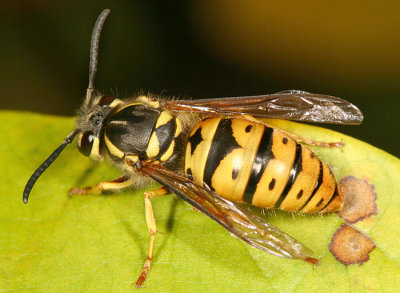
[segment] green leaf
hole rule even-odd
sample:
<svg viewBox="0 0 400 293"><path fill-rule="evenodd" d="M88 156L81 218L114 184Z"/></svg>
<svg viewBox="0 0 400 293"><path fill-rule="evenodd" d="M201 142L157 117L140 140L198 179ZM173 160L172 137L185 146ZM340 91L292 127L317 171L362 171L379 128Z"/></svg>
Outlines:
<svg viewBox="0 0 400 293"><path fill-rule="evenodd" d="M130 292L142 268L147 252L149 237L144 216L143 191L130 191L118 194L101 196L67 196L70 187L93 185L103 180L113 180L121 174L115 168L106 164L94 164L80 154L74 146L69 146L39 180L33 190L27 205L22 203L22 191L29 176L62 141L74 126L73 119L26 113L0 112L2 138L0 148L0 156L2 161L0 191L1 217L0 232L0 288L5 291L56 292ZM221 227L173 195L152 200L159 232L156 236L155 254L145 291L166 292L244 292L301 292L305 291L332 292L397 291L400 285L400 163L398 159L365 143L329 130L285 121L276 121L278 127L308 138L325 141L344 141L344 150L313 148L332 168L338 179L350 175L367 180L374 185L377 196L378 214L353 225L371 237L377 246L370 254L370 260L362 265L344 266L333 257L328 248L332 235L343 222L336 214L321 216L313 215L305 216L273 211L268 211L266 216L273 224L311 248L320 260L320 265L315 268L303 261L278 258L258 250L231 236Z"/></svg>

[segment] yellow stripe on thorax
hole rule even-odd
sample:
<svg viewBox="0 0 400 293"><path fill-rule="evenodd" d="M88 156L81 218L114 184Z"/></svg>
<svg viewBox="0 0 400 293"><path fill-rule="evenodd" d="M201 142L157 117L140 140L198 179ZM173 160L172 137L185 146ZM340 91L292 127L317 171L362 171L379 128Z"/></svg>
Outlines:
<svg viewBox="0 0 400 293"><path fill-rule="evenodd" d="M112 108L113 108L119 105L123 104L123 102L119 99L115 99L110 103L109 107Z"/></svg>
<svg viewBox="0 0 400 293"><path fill-rule="evenodd" d="M161 156L160 160L163 161L167 161L173 154L174 153L175 141L173 140L165 153Z"/></svg>
<svg viewBox="0 0 400 293"><path fill-rule="evenodd" d="M165 124L166 124L173 119L173 117L170 113L166 111L162 111L157 120L155 128L157 128Z"/></svg>
<svg viewBox="0 0 400 293"><path fill-rule="evenodd" d="M125 108L136 105L142 104L144 103L133 102L135 103L130 103L125 105L117 110L116 113L118 113L125 109Z"/></svg>
<svg viewBox="0 0 400 293"><path fill-rule="evenodd" d="M181 121L177 118L175 118L176 126L175 135L174 133L175 138L179 136L182 132L182 126Z"/></svg>
<svg viewBox="0 0 400 293"><path fill-rule="evenodd" d="M108 149L111 154L119 158L123 158L124 156L124 152L123 152L114 145L108 138L106 134L105 133L104 138L105 142Z"/></svg>
<svg viewBox="0 0 400 293"><path fill-rule="evenodd" d="M158 139L155 131L153 131L148 144L146 152L147 156L147 157L151 158L155 157L159 154L160 148Z"/></svg>

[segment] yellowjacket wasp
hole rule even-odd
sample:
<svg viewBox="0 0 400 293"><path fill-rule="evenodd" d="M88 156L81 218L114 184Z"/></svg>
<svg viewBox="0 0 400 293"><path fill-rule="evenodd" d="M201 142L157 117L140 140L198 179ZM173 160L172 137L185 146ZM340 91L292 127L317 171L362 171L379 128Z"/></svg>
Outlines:
<svg viewBox="0 0 400 293"><path fill-rule="evenodd" d="M277 118L302 121L344 124L360 124L363 119L361 112L354 105L340 98L301 91L287 91L269 95L215 99L189 100L163 100L148 96L141 96L126 100L94 94L94 83L97 66L98 47L101 30L110 10L104 10L99 16L93 29L90 52L89 83L85 100L79 112L75 129L66 137L64 141L33 174L27 183L23 195L23 202L27 203L30 192L38 178L72 140L78 135L78 149L85 155L97 160L107 157L119 166L124 173L122 177L110 182L102 182L90 188L71 188L70 194L99 194L103 191L114 191L129 187L141 187L155 180L163 186L145 193L146 220L150 233L150 244L147 259L135 286L140 287L148 275L152 259L156 228L150 198L172 192L221 225L230 232L251 245L276 256L301 259L315 264L319 261L311 256L311 251L299 242L256 215L240 203L244 202L263 208L275 208L291 212L318 213L334 212L340 209L343 203L342 194L329 167L302 143L328 147L341 146L341 143L314 142L288 133L268 125L257 118Z"/></svg>

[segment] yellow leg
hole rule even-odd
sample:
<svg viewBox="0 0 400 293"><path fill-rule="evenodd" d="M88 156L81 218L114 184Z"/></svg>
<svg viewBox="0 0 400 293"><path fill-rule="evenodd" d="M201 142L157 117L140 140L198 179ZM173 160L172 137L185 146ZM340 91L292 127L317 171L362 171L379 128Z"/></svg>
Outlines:
<svg viewBox="0 0 400 293"><path fill-rule="evenodd" d="M162 196L168 194L166 187L161 187L157 189L152 191L148 191L144 192L146 221L149 230L150 236L150 241L147 258L145 262L141 273L136 283L137 288L143 287L142 286L148 276L153 256L154 248L155 235L157 231L156 224L154 217L152 206L150 199L153 197Z"/></svg>
<svg viewBox="0 0 400 293"><path fill-rule="evenodd" d="M71 188L69 192L70 195L81 195L96 194L100 194L104 191L117 191L124 188L131 186L134 182L134 180L132 179L128 179L125 175L121 177L112 181L107 181L101 182L96 185L91 187L79 188Z"/></svg>
<svg viewBox="0 0 400 293"><path fill-rule="evenodd" d="M296 142L314 146L326 148L330 148L334 147L343 148L344 144L343 142L330 142L316 141L309 139L296 135L289 133L285 131L279 130L285 133L285 135L286 135L295 140Z"/></svg>
<svg viewBox="0 0 400 293"><path fill-rule="evenodd" d="M291 138L296 141L296 142L319 147L330 148L334 147L343 148L344 144L343 142L330 142L316 141L302 137L286 131L274 126L271 126L268 122L269 119L257 119L249 115L242 115L238 116L238 118L243 119L245 119L253 122L260 123L272 128L276 129L281 132L285 135Z"/></svg>

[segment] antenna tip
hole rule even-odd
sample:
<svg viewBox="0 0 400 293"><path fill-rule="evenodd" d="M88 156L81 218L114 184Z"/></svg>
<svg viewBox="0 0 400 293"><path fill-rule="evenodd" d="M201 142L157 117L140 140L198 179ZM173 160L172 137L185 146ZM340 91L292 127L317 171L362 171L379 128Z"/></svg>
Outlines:
<svg viewBox="0 0 400 293"><path fill-rule="evenodd" d="M23 199L24 204L27 204L28 202L28 196L27 198L24 194Z"/></svg>
<svg viewBox="0 0 400 293"><path fill-rule="evenodd" d="M100 14L102 17L107 16L108 16L109 12L110 14L110 9L104 9Z"/></svg>

